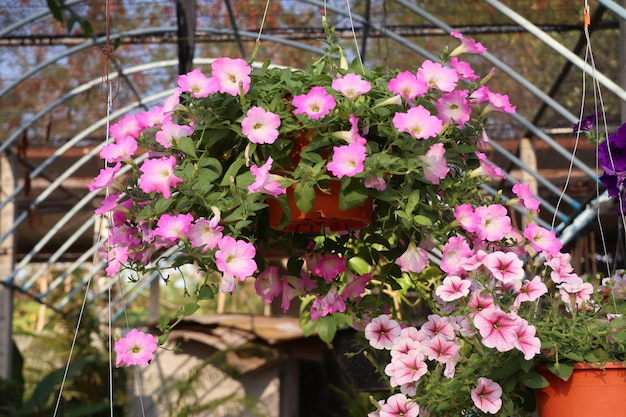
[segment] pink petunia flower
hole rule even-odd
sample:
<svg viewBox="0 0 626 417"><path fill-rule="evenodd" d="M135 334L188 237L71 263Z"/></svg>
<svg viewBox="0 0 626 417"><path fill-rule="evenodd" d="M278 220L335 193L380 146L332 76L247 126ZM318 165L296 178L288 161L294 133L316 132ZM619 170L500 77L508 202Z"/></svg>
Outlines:
<svg viewBox="0 0 626 417"><path fill-rule="evenodd" d="M536 328L528 323L525 319L520 321L517 331L517 337L515 343L515 348L523 353L525 360L530 360L540 353L541 347L541 341L536 335Z"/></svg>
<svg viewBox="0 0 626 417"><path fill-rule="evenodd" d="M230 275L243 280L253 274L257 270L257 265L254 259L256 252L255 244L241 240L236 240L229 236L224 236L220 241L215 255L217 269L225 274Z"/></svg>
<svg viewBox="0 0 626 417"><path fill-rule="evenodd" d="M461 274L465 271L463 267L465 260L469 259L474 253L470 247L469 244L465 238L458 236L453 236L445 243L440 265L441 269L451 275Z"/></svg>
<svg viewBox="0 0 626 417"><path fill-rule="evenodd" d="M278 129L281 123L280 116L274 113L267 111L261 107L256 106L249 109L241 125L243 134L253 143L262 144L270 144L274 143L278 136Z"/></svg>
<svg viewBox="0 0 626 417"><path fill-rule="evenodd" d="M189 240L192 247L196 248L201 247L201 253L205 253L216 248L223 235L223 231L224 227L219 225L220 217L219 209L214 208L214 217L210 219L202 218L198 218L189 227L187 234Z"/></svg>
<svg viewBox="0 0 626 417"><path fill-rule="evenodd" d="M171 194L171 188L175 188L177 184L184 181L173 173L176 166L176 158L172 156L168 157L146 159L139 169L142 173L139 179L139 188L146 193L150 193L154 191L159 192L166 198L170 198Z"/></svg>
<svg viewBox="0 0 626 417"><path fill-rule="evenodd" d="M430 338L440 335L444 337L449 340L453 340L455 337L455 324L448 315L443 317L437 314L431 314L427 316L427 320L422 326L420 330L423 334ZM426 342L424 340L422 343Z"/></svg>
<svg viewBox="0 0 626 417"><path fill-rule="evenodd" d="M349 73L344 76L338 74L336 79L332 81L331 87L349 99L353 99L370 91L371 87L371 83L365 80L363 80L361 76L353 73Z"/></svg>
<svg viewBox="0 0 626 417"><path fill-rule="evenodd" d="M194 128L190 126L184 125L180 125L170 122L162 125L161 130L158 131L155 136L155 140L165 148L167 149L171 148L178 143L181 138L184 137L190 136L194 133Z"/></svg>
<svg viewBox="0 0 626 417"><path fill-rule="evenodd" d="M460 224L462 228L468 232L474 232L481 221L479 216L475 214L472 205L468 203L456 207L454 212L455 220Z"/></svg>
<svg viewBox="0 0 626 417"><path fill-rule="evenodd" d="M333 133L333 137L335 137L343 140L349 144L352 143L357 142L363 145L367 144L367 139L360 135L358 127L359 118L358 118L351 114L349 117L349 122L351 123L351 127L350 131L338 131Z"/></svg>
<svg viewBox="0 0 626 417"><path fill-rule="evenodd" d="M530 242L533 248L538 251L544 251L551 255L558 253L562 249L562 244L558 239L554 231L546 229L533 223L529 223L524 231L524 235Z"/></svg>
<svg viewBox="0 0 626 417"><path fill-rule="evenodd" d="M157 346L157 341L153 335L139 331L136 329L131 329L126 335L115 342L114 349L116 353L116 367L137 365L141 366L145 366L153 359Z"/></svg>
<svg viewBox="0 0 626 417"><path fill-rule="evenodd" d="M272 157L268 157L268 161L260 167L254 165L249 168L255 178L255 182L248 186L248 191L252 193L259 192L267 194L276 197L286 193L286 188L281 187L280 181L281 177L275 174L271 174L270 171L272 167L273 161Z"/></svg>
<svg viewBox="0 0 626 417"><path fill-rule="evenodd" d="M403 394L394 394L388 398L385 404L379 409L379 417L417 417L419 414L419 404L408 398Z"/></svg>
<svg viewBox="0 0 626 417"><path fill-rule="evenodd" d="M128 246L113 246L107 250L105 255L107 259L107 267L105 268L105 272L108 277L114 277L120 271L123 264L127 262L129 257L129 250Z"/></svg>
<svg viewBox="0 0 626 417"><path fill-rule="evenodd" d="M418 77L412 72L408 71L404 71L399 73L396 77L391 79L388 84L388 89L393 93L401 96L406 100L411 100L419 96L421 96L428 91L428 83L424 80L416 78Z"/></svg>
<svg viewBox="0 0 626 417"><path fill-rule="evenodd" d="M508 95L504 95L487 91L488 105L483 109L482 114L483 116L491 111L497 111L505 113L515 113L516 109L516 106L511 106Z"/></svg>
<svg viewBox="0 0 626 417"><path fill-rule="evenodd" d="M480 410L486 413L495 414L499 411L502 406L502 402L501 397L502 393L502 389L499 384L488 378L480 377L477 382L477 386L471 390L471 397L476 407Z"/></svg>
<svg viewBox="0 0 626 417"><path fill-rule="evenodd" d="M137 114L137 120L143 129L159 126L168 122L171 122L172 118L172 113L166 113L163 106L155 106L152 110L148 111L141 112Z"/></svg>
<svg viewBox="0 0 626 417"><path fill-rule="evenodd" d="M387 184L384 178L381 177L376 175L373 175L366 177L364 181L364 187L374 189L378 191L383 191L387 188Z"/></svg>
<svg viewBox="0 0 626 417"><path fill-rule="evenodd" d="M487 269L491 272L492 276L505 284L516 281L521 281L524 277L523 261L513 252L494 251L487 254L487 256L483 259L483 263Z"/></svg>
<svg viewBox="0 0 626 417"><path fill-rule="evenodd" d="M476 151L475 153L479 160L480 164L479 168L474 169L470 174L472 177L481 176L497 179L505 179L506 175L502 171L501 169L488 160L486 155L482 152Z"/></svg>
<svg viewBox="0 0 626 417"><path fill-rule="evenodd" d="M458 57L452 57L450 61L450 66L455 69L460 78L471 81L476 81L481 77L476 74L470 64L466 62L458 60Z"/></svg>
<svg viewBox="0 0 626 417"><path fill-rule="evenodd" d="M372 279L372 276L369 274L363 274L365 275L356 276L349 278L340 295L343 300L346 301L351 298L354 299L358 299L365 293L367 285Z"/></svg>
<svg viewBox="0 0 626 417"><path fill-rule="evenodd" d="M507 210L502 204L493 204L488 206L481 206L476 208L474 212L479 216L481 220L476 229L476 233L479 239L480 239L492 242L500 240L512 229L511 220L507 214Z"/></svg>
<svg viewBox="0 0 626 417"><path fill-rule="evenodd" d="M450 170L444 156L446 151L443 143L439 142L432 145L426 153L426 155L419 157L423 164L424 174L424 179L433 184L439 184L441 179L445 178Z"/></svg>
<svg viewBox="0 0 626 417"><path fill-rule="evenodd" d="M424 353L429 360L445 363L458 356L461 346L459 342L447 338L442 335L438 335L422 343Z"/></svg>
<svg viewBox="0 0 626 417"><path fill-rule="evenodd" d="M272 302L274 298L281 294L282 290L282 284L278 267L274 266L269 266L258 275L254 283L255 290L264 302L268 303Z"/></svg>
<svg viewBox="0 0 626 417"><path fill-rule="evenodd" d="M429 87L433 87L443 92L450 92L455 89L458 81L458 74L454 69L446 67L439 63L434 62L430 60L425 60L417 71L417 78L426 82Z"/></svg>
<svg viewBox="0 0 626 417"><path fill-rule="evenodd" d="M428 367L426 363L424 354L418 350L411 350L406 353L394 356L389 364L385 369L385 373L391 378L390 382L392 386L398 386L419 381L421 377L427 373Z"/></svg>
<svg viewBox="0 0 626 417"><path fill-rule="evenodd" d="M362 143L354 142L347 145L337 147L333 147L333 152L332 161L327 164L327 168L332 174L338 178L342 178L344 176L352 177L362 172L364 168L364 163L367 155L366 148Z"/></svg>
<svg viewBox="0 0 626 417"><path fill-rule="evenodd" d="M380 315L367 324L365 331L365 338L369 341L370 345L376 349L384 349L389 350L391 349L396 338L399 337L401 330L400 326L397 321L391 319L386 315Z"/></svg>
<svg viewBox="0 0 626 417"><path fill-rule="evenodd" d="M336 104L334 97L326 92L325 87L317 86L311 89L308 94L297 95L293 98L292 103L295 107L294 114L304 114L311 118L318 120L322 117L329 114L331 110L335 108Z"/></svg>
<svg viewBox="0 0 626 417"><path fill-rule="evenodd" d="M311 271L316 275L322 277L326 282L330 282L346 271L347 268L346 259L335 254L326 254L317 261L313 270Z"/></svg>
<svg viewBox="0 0 626 417"><path fill-rule="evenodd" d="M310 309L311 315L311 320L315 321L322 317L338 312L345 312L346 308L345 302L338 293L337 285L333 283L329 291L323 296L317 296L313 302Z"/></svg>
<svg viewBox="0 0 626 417"><path fill-rule="evenodd" d="M179 75L178 80L178 85L182 93L183 92L189 92L196 98L204 98L219 91L219 84L217 78L208 78L201 70L197 68L185 74Z"/></svg>
<svg viewBox="0 0 626 417"><path fill-rule="evenodd" d="M436 291L436 295L440 297L443 301L450 302L460 298L466 297L470 292L471 282L470 280L466 280L454 275L450 276L446 276L441 285L437 287Z"/></svg>
<svg viewBox="0 0 626 417"><path fill-rule="evenodd" d="M212 77L216 79L218 83L220 92L236 96L240 95L241 93L245 94L249 91L251 79L249 75L252 70L246 61L240 58L234 59L226 57L221 57L212 62Z"/></svg>
<svg viewBox="0 0 626 417"><path fill-rule="evenodd" d="M515 299L514 304L516 306L520 306L522 302L531 302L536 301L540 297L548 292L547 286L543 282L539 276L535 276L531 281L528 281L523 284Z"/></svg>
<svg viewBox="0 0 626 417"><path fill-rule="evenodd" d="M465 124L470 119L471 111L467 97L467 91L457 91L459 90L442 95L435 103L435 107L438 112L437 117L441 119L444 123L449 123L458 126Z"/></svg>
<svg viewBox="0 0 626 417"><path fill-rule="evenodd" d="M397 265L403 270L401 271L418 273L422 271L428 265L429 261L428 252L421 248L417 246L415 242L411 241L408 246L406 250L396 261Z"/></svg>
<svg viewBox="0 0 626 417"><path fill-rule="evenodd" d="M529 184L515 183L512 190L516 195L519 199L523 207L530 211L539 212L540 201L533 197Z"/></svg>
<svg viewBox="0 0 626 417"><path fill-rule="evenodd" d="M425 107L419 105L410 109L405 113L401 113L399 112L394 115L393 122L394 127L399 131L408 133L417 139L425 139L436 136L443 130L443 124L441 120L431 114Z"/></svg>
<svg viewBox="0 0 626 417"><path fill-rule="evenodd" d="M505 352L511 350L515 347L515 343L517 339L517 331L520 319L512 317L497 307L484 309L473 317L474 323L482 338L482 342L486 347L493 348L501 352Z"/></svg>
<svg viewBox="0 0 626 417"><path fill-rule="evenodd" d="M128 136L132 137L133 139L137 139L142 131L142 127L138 120L136 115L128 114L121 119L117 122L109 127L109 133L111 137L117 141L124 138Z"/></svg>

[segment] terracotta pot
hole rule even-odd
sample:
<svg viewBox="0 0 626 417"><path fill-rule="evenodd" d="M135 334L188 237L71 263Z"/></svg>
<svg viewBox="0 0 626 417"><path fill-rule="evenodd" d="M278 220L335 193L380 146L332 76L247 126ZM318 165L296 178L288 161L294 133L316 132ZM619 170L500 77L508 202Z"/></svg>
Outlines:
<svg viewBox="0 0 626 417"><path fill-rule="evenodd" d="M274 200L269 200L268 204L270 228L292 232L313 233L318 233L324 230L335 231L343 231L363 228L370 224L373 205L371 197L362 205L349 210L341 210L339 206L338 197L340 185L338 181L332 181L329 187L331 194L325 194L317 189L314 205L308 213L301 212L296 205L292 186L287 189L287 196L291 212L291 222L283 230L278 227L283 214L280 204Z"/></svg>
<svg viewBox="0 0 626 417"><path fill-rule="evenodd" d="M565 381L553 374L544 367L540 367L537 371L549 381L550 386L535 391L539 415L541 417L587 417L591 416L606 417L621 417L626 415L626 365L616 362L602 364L591 364L579 363L575 364L573 373L569 380Z"/></svg>
<svg viewBox="0 0 626 417"><path fill-rule="evenodd" d="M295 203L293 187L288 188L286 192L291 212L291 222L283 229L278 228L283 214L280 204L272 199L268 200L269 220L271 228L288 232L319 233L324 230L336 232L358 229L368 226L371 222L373 207L373 199L369 197L363 205L347 210L340 210L338 201L340 189L340 182L331 180L329 188L330 195L315 189L315 199L312 209L307 213L302 212ZM313 132L305 131L295 138L291 157L294 167L298 165L301 151L305 148L312 138ZM323 157L328 156L322 152Z"/></svg>

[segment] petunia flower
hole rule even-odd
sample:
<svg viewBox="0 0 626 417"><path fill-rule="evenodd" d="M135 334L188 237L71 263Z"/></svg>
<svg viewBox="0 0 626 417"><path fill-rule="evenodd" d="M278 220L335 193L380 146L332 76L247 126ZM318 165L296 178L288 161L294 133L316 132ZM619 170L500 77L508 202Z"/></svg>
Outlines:
<svg viewBox="0 0 626 417"><path fill-rule="evenodd" d="M171 194L171 188L175 188L183 180L174 174L174 169L176 166L176 158L172 156L168 157L154 158L145 159L139 170L143 173L139 176L139 188L146 193L150 193L154 191L161 193L166 198L170 198Z"/></svg>
<svg viewBox="0 0 626 417"><path fill-rule="evenodd" d="M452 68L446 67L439 63L436 63L430 60L425 60L417 71L417 79L426 82L429 87L433 87L443 92L450 92L455 90L459 78L456 71Z"/></svg>
<svg viewBox="0 0 626 417"><path fill-rule="evenodd" d="M153 358L157 347L157 343L155 337L148 333L141 332L136 329L131 329L126 335L115 342L114 349L116 353L116 367L137 365L144 366L148 364Z"/></svg>
<svg viewBox="0 0 626 417"><path fill-rule="evenodd" d="M347 145L337 147L333 147L333 154L331 162L327 163L327 168L332 174L338 178L341 178L345 176L352 177L362 172L364 168L364 163L367 155L366 152L366 148L362 143L354 142Z"/></svg>
<svg viewBox="0 0 626 417"><path fill-rule="evenodd" d="M280 117L277 114L267 111L261 107L255 106L247 110L246 117L241 123L242 132L252 143L263 144L270 144L274 143L278 136L278 129L281 123Z"/></svg>
<svg viewBox="0 0 626 417"><path fill-rule="evenodd" d="M437 136L443 130L443 124L441 120L431 114L425 107L419 105L410 109L405 113L398 112L394 116L392 122L394 126L398 131L408 133L417 139L425 139Z"/></svg>
<svg viewBox="0 0 626 417"><path fill-rule="evenodd" d="M451 57L455 57L463 53L482 54L488 50L480 43L470 38L465 38L460 32L452 31L450 35L455 38L461 41L461 45L457 46L450 54Z"/></svg>
<svg viewBox="0 0 626 417"><path fill-rule="evenodd" d="M371 83L369 81L363 80L361 76L353 73L349 73L344 76L338 74L336 79L332 81L331 87L349 99L353 99L370 91L371 87Z"/></svg>
<svg viewBox="0 0 626 417"><path fill-rule="evenodd" d="M401 331L400 326L397 321L391 319L386 315L380 315L367 324L365 331L365 338L369 341L370 345L376 349L384 349L389 350L391 349L396 338L399 337Z"/></svg>
<svg viewBox="0 0 626 417"><path fill-rule="evenodd" d="M250 76L251 68L245 60L239 58L235 59L225 57L221 57L212 62L212 76L217 80L219 87L219 91L234 96L239 96L242 92L246 95L250 88Z"/></svg>
<svg viewBox="0 0 626 417"><path fill-rule="evenodd" d="M218 244L218 249L215 255L217 269L227 275L229 275L243 280L253 274L257 270L257 265L254 259L256 252L256 248L252 243L241 240L236 240L230 236L224 236Z"/></svg>
<svg viewBox="0 0 626 417"><path fill-rule="evenodd" d="M286 188L282 187L279 181L282 178L278 175L269 173L272 167L273 161L272 157L268 157L266 163L261 166L254 165L249 168L255 178L255 182L248 187L248 191L252 193L259 192L267 194L276 197L286 193Z"/></svg>
<svg viewBox="0 0 626 417"><path fill-rule="evenodd" d="M311 89L307 94L297 95L293 98L292 103L295 108L294 114L304 114L309 117L317 120L324 116L329 114L331 110L335 108L336 104L334 97L326 92L325 87L317 86Z"/></svg>
<svg viewBox="0 0 626 417"><path fill-rule="evenodd" d="M478 378L476 387L471 390L471 397L476 408L486 413L495 414L499 411L502 406L502 389L498 383L488 378L482 377Z"/></svg>
<svg viewBox="0 0 626 417"><path fill-rule="evenodd" d="M419 96L421 96L428 91L428 84L424 79L419 79L413 72L407 71L403 71L389 81L388 88L392 93L399 95L406 100L411 100Z"/></svg>
<svg viewBox="0 0 626 417"><path fill-rule="evenodd" d="M193 134L194 128L190 126L185 125L181 125L174 123L169 122L162 125L160 130L155 134L155 140L165 148L167 149L171 148L179 142L182 137L187 137Z"/></svg>
<svg viewBox="0 0 626 417"><path fill-rule="evenodd" d="M178 80L178 86L182 92L189 92L196 98L204 98L219 91L219 87L218 79L213 77L209 78L199 69L197 68L185 74L179 75Z"/></svg>
<svg viewBox="0 0 626 417"><path fill-rule="evenodd" d="M444 144L439 142L432 145L428 150L425 155L421 156L420 159L423 164L424 176L425 180L433 184L439 184L441 179L445 178L450 170L444 157L446 150L445 152Z"/></svg>

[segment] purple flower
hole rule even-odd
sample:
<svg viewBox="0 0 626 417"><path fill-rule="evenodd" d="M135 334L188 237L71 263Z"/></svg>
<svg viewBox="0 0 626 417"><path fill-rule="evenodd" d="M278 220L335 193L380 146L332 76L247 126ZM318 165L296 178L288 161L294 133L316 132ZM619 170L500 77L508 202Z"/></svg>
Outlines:
<svg viewBox="0 0 626 417"><path fill-rule="evenodd" d="M573 134L577 134L578 131L590 131L594 129L595 127L596 122L598 114L597 112L596 112L584 118L580 123L581 124L573 124Z"/></svg>

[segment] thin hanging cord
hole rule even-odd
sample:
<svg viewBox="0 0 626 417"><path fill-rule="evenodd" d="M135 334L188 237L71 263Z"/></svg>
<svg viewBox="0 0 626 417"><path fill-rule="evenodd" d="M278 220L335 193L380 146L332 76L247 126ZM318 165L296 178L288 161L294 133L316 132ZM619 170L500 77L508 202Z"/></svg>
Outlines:
<svg viewBox="0 0 626 417"><path fill-rule="evenodd" d="M356 52L361 68L362 73L364 74L365 70L360 51L356 34L355 28L351 11L350 1L346 0L346 4L347 6L349 19L353 37Z"/></svg>
<svg viewBox="0 0 626 417"><path fill-rule="evenodd" d="M260 25L258 34L256 40L254 49L250 59L250 63L251 63L255 60L257 55L260 48L260 43L261 37L264 27L266 18L268 13L269 7L271 0L267 0L265 6L264 11Z"/></svg>

